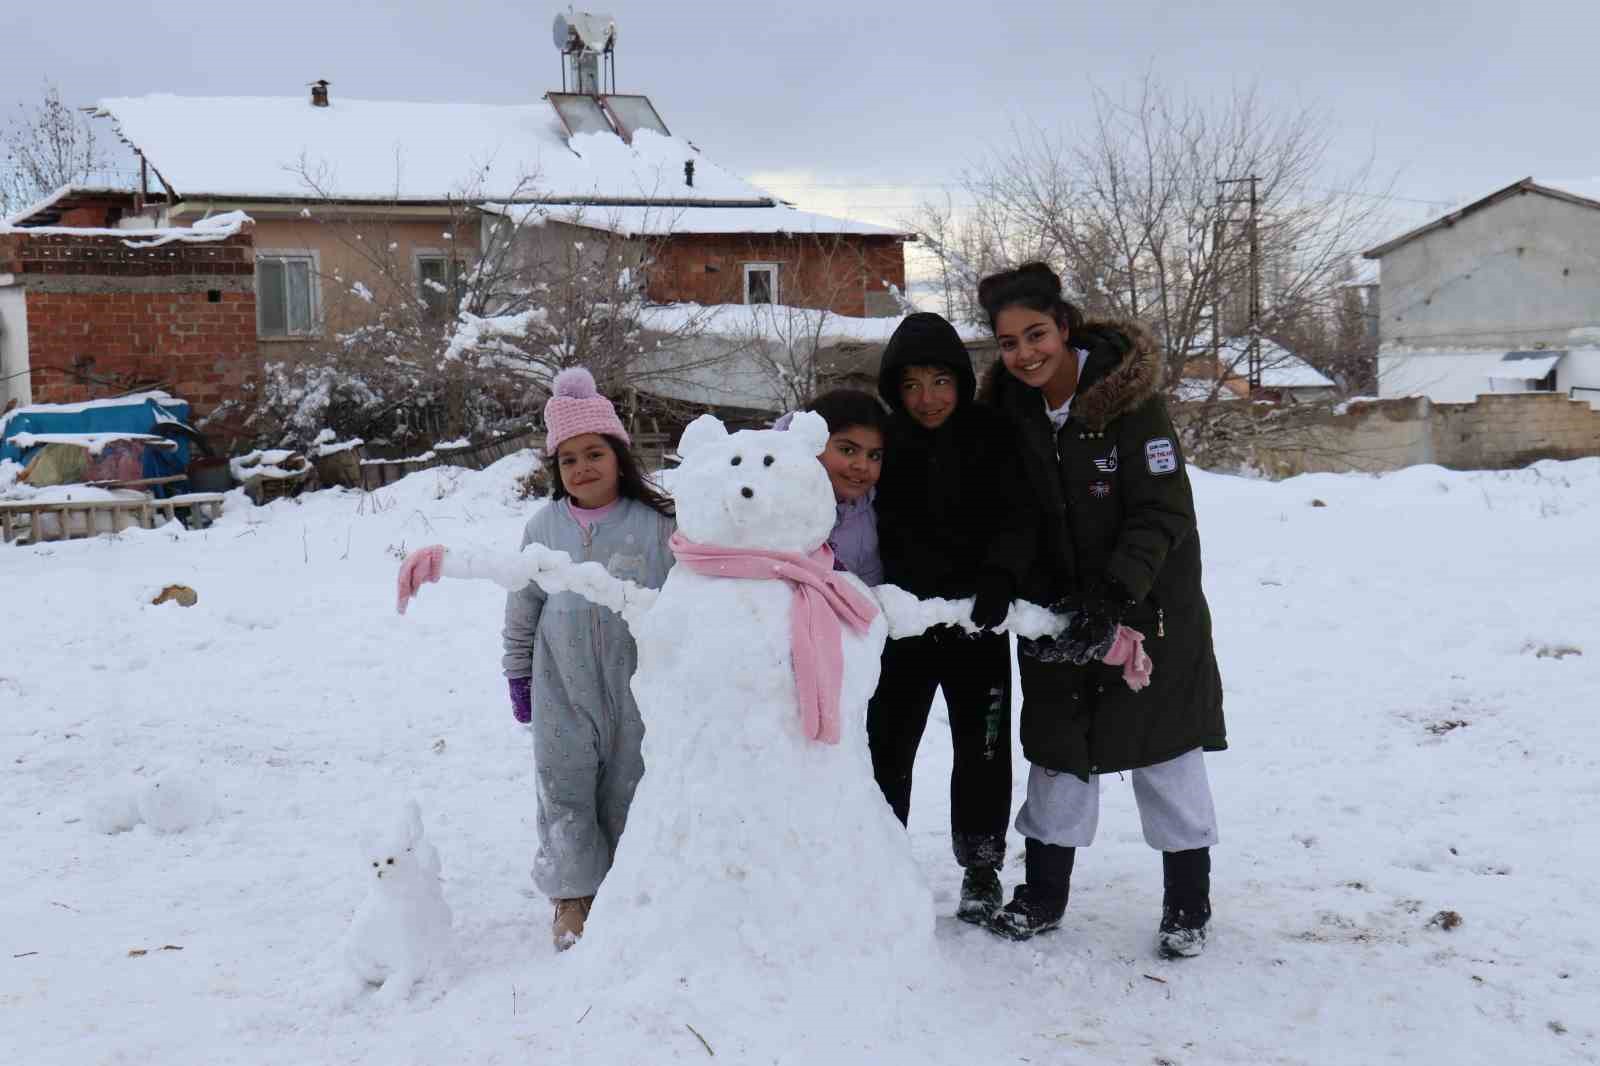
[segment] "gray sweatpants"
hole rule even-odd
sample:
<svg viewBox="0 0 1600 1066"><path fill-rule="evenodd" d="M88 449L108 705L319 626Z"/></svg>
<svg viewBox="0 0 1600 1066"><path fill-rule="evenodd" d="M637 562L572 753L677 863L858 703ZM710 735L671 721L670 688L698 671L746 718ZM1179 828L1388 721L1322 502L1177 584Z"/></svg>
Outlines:
<svg viewBox="0 0 1600 1066"><path fill-rule="evenodd" d="M1201 748L1196 748L1165 762L1130 771L1145 840L1152 848L1162 851L1180 851L1216 845L1218 836L1215 811ZM1098 824L1101 775L1092 775L1088 783L1071 774L1048 770L1030 765L1026 799L1015 821L1017 831L1026 837L1057 846L1084 847L1093 843Z"/></svg>
<svg viewBox="0 0 1600 1066"><path fill-rule="evenodd" d="M551 900L594 895L610 868L635 790L644 772L641 748L644 727L634 702L628 699L622 709L576 705L563 701L536 702L532 724L537 784L536 814L539 838L532 874L537 888Z"/></svg>

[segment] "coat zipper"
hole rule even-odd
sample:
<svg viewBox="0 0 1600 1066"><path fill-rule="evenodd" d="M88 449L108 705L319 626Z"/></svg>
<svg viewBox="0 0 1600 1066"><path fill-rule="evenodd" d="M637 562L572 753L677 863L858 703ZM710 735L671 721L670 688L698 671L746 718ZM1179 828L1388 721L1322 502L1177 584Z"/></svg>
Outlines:
<svg viewBox="0 0 1600 1066"><path fill-rule="evenodd" d="M604 670L604 652L602 632L599 620L599 607L589 600L590 618L597 663L599 667L598 676L599 688L609 702L610 696ZM592 545L594 533L593 527L585 527L580 523L585 562L592 561Z"/></svg>

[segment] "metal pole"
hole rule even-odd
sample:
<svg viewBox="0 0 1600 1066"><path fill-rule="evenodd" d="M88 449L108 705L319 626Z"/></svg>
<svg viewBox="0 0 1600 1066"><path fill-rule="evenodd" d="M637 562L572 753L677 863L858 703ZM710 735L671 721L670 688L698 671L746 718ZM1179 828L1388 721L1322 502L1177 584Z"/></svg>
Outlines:
<svg viewBox="0 0 1600 1066"><path fill-rule="evenodd" d="M1252 175L1249 179L1250 187L1250 210L1249 227L1250 249L1250 351L1247 383L1252 395L1261 388L1261 273L1258 216L1258 177Z"/></svg>

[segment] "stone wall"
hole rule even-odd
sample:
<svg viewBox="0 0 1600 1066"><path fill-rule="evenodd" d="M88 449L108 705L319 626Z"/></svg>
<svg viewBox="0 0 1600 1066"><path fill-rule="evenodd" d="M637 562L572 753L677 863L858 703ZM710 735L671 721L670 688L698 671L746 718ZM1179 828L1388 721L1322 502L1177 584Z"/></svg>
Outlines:
<svg viewBox="0 0 1600 1066"><path fill-rule="evenodd" d="M1275 478L1313 472L1386 471L1419 464L1435 464L1455 469L1510 469L1544 459L1568 459L1600 455L1600 414L1586 402L1558 393L1483 394L1473 403L1434 403L1423 397L1358 402L1339 408L1285 407L1256 404L1178 405L1173 412L1197 463L1216 467L1251 466Z"/></svg>

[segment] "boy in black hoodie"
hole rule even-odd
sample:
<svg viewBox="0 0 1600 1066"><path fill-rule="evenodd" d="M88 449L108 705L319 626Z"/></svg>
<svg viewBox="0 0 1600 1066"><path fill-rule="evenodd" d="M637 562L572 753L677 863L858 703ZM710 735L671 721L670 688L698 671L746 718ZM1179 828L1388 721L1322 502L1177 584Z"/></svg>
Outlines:
<svg viewBox="0 0 1600 1066"><path fill-rule="evenodd" d="M923 597L976 598L972 619L985 629L1000 623L1032 562L1038 523L1010 424L1000 412L975 404L976 380L971 358L954 328L936 313L908 315L889 340L880 363L879 394L894 412L876 504L885 580ZM1004 857L1011 798L1011 675L1008 637L998 633L969 634L942 626L921 637L888 642L879 687L868 709L868 736L875 777L900 821L908 819L914 760L936 689L942 688L948 708L954 758L951 785L952 842L956 860L965 870L957 917L981 924L1003 902L998 872Z"/></svg>

